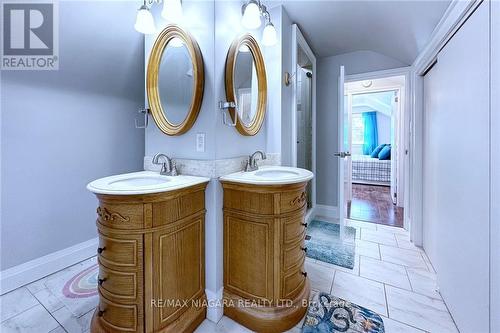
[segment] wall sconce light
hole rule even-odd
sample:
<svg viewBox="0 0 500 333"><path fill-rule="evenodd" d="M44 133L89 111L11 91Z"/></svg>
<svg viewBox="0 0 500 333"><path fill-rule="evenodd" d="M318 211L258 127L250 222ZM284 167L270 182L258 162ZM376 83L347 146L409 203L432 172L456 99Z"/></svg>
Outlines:
<svg viewBox="0 0 500 333"><path fill-rule="evenodd" d="M134 28L139 32L146 34L150 34L155 33L156 29L153 16L149 8L155 3L159 3L163 2L163 8L161 14L162 17L168 21L174 23L178 23L182 21L183 13L182 7L181 0L144 0L143 5L139 9L137 13L136 22Z"/></svg>
<svg viewBox="0 0 500 333"><path fill-rule="evenodd" d="M250 0L242 6L242 20L241 22L244 27L248 29L256 29L260 27L262 23L262 18L264 18L265 26L263 32L262 41L263 45L267 46L271 46L276 44L277 40L277 35L276 30L271 20L270 15L265 5L261 4L260 0Z"/></svg>

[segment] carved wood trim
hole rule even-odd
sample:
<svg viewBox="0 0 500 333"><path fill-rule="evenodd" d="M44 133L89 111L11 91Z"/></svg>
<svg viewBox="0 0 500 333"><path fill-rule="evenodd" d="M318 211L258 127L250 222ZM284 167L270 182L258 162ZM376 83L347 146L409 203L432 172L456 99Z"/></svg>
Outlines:
<svg viewBox="0 0 500 333"><path fill-rule="evenodd" d="M290 206L302 206L307 200L307 196L306 192L302 192L299 196L295 197L294 199L290 201Z"/></svg>
<svg viewBox="0 0 500 333"><path fill-rule="evenodd" d="M98 207L96 212L101 220L106 221L111 221L124 222L128 222L130 221L130 217L125 217L122 215L118 213L111 211L110 211L106 208Z"/></svg>

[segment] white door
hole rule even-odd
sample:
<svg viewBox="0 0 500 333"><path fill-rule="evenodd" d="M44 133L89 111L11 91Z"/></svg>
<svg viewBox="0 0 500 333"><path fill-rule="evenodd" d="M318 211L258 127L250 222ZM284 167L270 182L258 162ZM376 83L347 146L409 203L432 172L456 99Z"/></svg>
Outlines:
<svg viewBox="0 0 500 333"><path fill-rule="evenodd" d="M344 134L344 151L351 153L352 151L352 94L344 94ZM345 176L344 182L345 186L344 199L347 205L352 199L352 159L351 154L347 154L344 163Z"/></svg>
<svg viewBox="0 0 500 333"><path fill-rule="evenodd" d="M345 150L345 144L344 127L345 126L344 117L345 110L344 95L345 71L344 66L340 66L340 72L338 86L338 144L337 151L334 155L338 160L338 203L339 221L341 229L340 231L341 237L344 233L344 228L346 215L345 194L345 187L346 189L345 180L346 173L345 166L345 158L350 156L349 152Z"/></svg>
<svg viewBox="0 0 500 333"><path fill-rule="evenodd" d="M399 122L399 116L400 112L399 107L399 90L394 90L394 97L392 101L391 124L391 173L390 186L391 196L393 204L397 204L397 176L398 170L397 168L399 159L398 152L399 151L398 147L400 132L400 126L398 126Z"/></svg>

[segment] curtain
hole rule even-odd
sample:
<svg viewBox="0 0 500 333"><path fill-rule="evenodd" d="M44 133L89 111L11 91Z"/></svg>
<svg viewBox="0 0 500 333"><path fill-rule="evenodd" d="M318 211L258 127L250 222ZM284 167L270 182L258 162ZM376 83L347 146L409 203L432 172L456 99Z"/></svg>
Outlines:
<svg viewBox="0 0 500 333"><path fill-rule="evenodd" d="M370 155L373 150L378 146L378 134L377 121L376 112L363 112L362 115L364 128L364 132L363 155Z"/></svg>

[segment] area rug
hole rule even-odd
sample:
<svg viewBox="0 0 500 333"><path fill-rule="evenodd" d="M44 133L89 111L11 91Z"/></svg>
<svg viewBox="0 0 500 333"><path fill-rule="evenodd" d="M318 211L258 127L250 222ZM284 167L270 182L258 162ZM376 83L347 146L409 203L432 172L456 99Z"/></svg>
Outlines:
<svg viewBox="0 0 500 333"><path fill-rule="evenodd" d="M56 296L76 317L80 317L94 308L98 302L97 280L98 278L98 265L95 257L94 257L55 274L47 279L45 284L52 294Z"/></svg>
<svg viewBox="0 0 500 333"><path fill-rule="evenodd" d="M320 292L313 297L308 309L302 330L303 333L327 333L336 332L359 333L384 333L384 326L382 318L374 312L361 306L349 302L323 292Z"/></svg>
<svg viewBox="0 0 500 333"><path fill-rule="evenodd" d="M330 223L313 219L309 224L307 228L307 236L306 240L307 254L308 257L347 268L351 270L354 266L355 240L356 229L349 226L344 226L344 234L342 238L340 236L340 225L335 223Z"/></svg>

